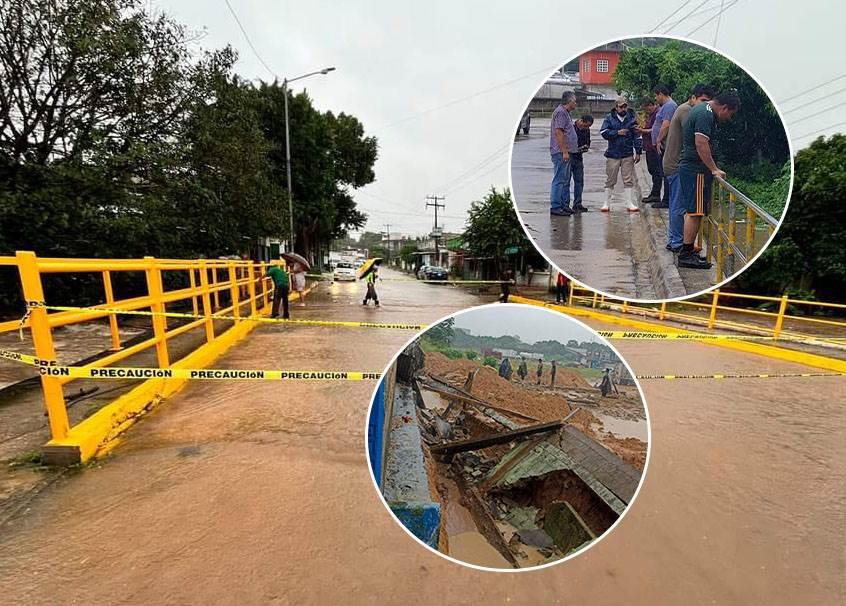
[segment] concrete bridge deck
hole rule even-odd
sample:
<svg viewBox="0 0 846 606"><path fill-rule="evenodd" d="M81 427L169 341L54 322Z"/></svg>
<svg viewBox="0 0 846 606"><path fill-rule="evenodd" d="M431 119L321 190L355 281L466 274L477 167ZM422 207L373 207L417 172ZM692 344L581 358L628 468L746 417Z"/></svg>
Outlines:
<svg viewBox="0 0 846 606"><path fill-rule="evenodd" d="M652 422L652 452L644 485L628 514L609 536L575 560L518 577L479 572L450 563L418 545L390 518L374 489L365 459L364 430L372 383L193 383L137 425L107 459L61 479L35 497L26 508L0 528L0 593L8 603L230 604L381 603L565 603L618 604L621 594L631 603L838 603L844 598L844 471L846 416L842 395L846 380L841 378L642 382ZM262 327L223 357L218 366L382 369L411 335L401 331L354 331L305 326L288 328ZM412 283L386 283L380 287L384 310L360 307L360 284L324 286L307 308L292 308L304 317L377 318L388 321L427 322L479 300L456 289ZM638 374L796 371L802 366L691 342L622 341L616 344Z"/></svg>

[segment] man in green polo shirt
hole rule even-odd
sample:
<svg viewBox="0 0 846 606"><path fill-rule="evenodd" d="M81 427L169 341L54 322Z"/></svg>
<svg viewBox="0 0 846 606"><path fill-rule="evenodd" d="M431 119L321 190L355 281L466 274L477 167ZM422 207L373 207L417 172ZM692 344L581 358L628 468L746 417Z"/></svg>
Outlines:
<svg viewBox="0 0 846 606"><path fill-rule="evenodd" d="M283 319L289 319L289 275L281 265L273 265L267 270L266 277L270 277L274 285L273 301L271 311L271 318L278 318L279 305L281 301L283 308Z"/></svg>
<svg viewBox="0 0 846 606"><path fill-rule="evenodd" d="M694 242L702 221L702 217L708 214L711 195L711 187L714 176L725 178L725 172L719 169L713 159L711 145L715 132L716 122L728 122L738 110L741 103L735 91L717 95L713 100L697 105L690 110L689 115L683 126L682 151L678 169L681 204L685 212L682 247L679 252L678 266L697 269L710 269L711 264L694 252Z"/></svg>

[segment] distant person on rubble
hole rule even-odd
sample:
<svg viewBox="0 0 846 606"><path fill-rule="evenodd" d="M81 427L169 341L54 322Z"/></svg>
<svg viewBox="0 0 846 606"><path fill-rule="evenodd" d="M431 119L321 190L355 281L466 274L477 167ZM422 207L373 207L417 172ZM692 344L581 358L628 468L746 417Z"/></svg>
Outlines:
<svg viewBox="0 0 846 606"><path fill-rule="evenodd" d="M280 263L269 267L264 278L270 278L274 284L273 301L271 311L271 318L277 318L279 314L279 306L281 301L283 308L283 319L289 319L289 276Z"/></svg>
<svg viewBox="0 0 846 606"><path fill-rule="evenodd" d="M613 389L613 382L611 376L610 377L611 368L606 368L603 375L601 381L598 386L601 391L602 396L606 397L610 394Z"/></svg>
<svg viewBox="0 0 846 606"><path fill-rule="evenodd" d="M557 368L556 361L552 359L551 366L551 379L550 386L554 388L556 375Z"/></svg>
<svg viewBox="0 0 846 606"><path fill-rule="evenodd" d="M527 377L528 373L527 365L525 357L521 357L521 361L517 372L522 382L526 382L525 381Z"/></svg>
<svg viewBox="0 0 846 606"><path fill-rule="evenodd" d="M503 359L499 367L498 373L500 377L510 381L512 376L513 370L509 361L507 357L503 357Z"/></svg>
<svg viewBox="0 0 846 606"><path fill-rule="evenodd" d="M374 266L372 270L365 278L367 288L365 297L362 304L366 306L371 298L374 302L376 307L380 306L377 293L375 287L375 283L378 278L378 267Z"/></svg>
<svg viewBox="0 0 846 606"><path fill-rule="evenodd" d="M536 373L537 379L537 384L540 385L543 371L543 360L542 358L538 360L538 364Z"/></svg>

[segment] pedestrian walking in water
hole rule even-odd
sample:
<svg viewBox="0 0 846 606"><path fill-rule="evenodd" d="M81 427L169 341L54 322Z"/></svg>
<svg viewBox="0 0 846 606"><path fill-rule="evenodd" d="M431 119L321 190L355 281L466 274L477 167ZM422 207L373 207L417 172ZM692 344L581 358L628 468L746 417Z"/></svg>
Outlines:
<svg viewBox="0 0 846 606"><path fill-rule="evenodd" d="M527 265L527 286L531 286L534 274L534 269L531 265Z"/></svg>
<svg viewBox="0 0 846 606"><path fill-rule="evenodd" d="M500 365L498 373L500 377L510 381L513 371L510 363L507 357L504 357Z"/></svg>
<svg viewBox="0 0 846 606"><path fill-rule="evenodd" d="M522 382L526 382L525 381L527 377L528 373L527 365L525 357L521 357L521 361L518 367L518 375Z"/></svg>
<svg viewBox="0 0 846 606"><path fill-rule="evenodd" d="M537 379L537 384L540 385L543 371L543 360L539 359L536 373Z"/></svg>
<svg viewBox="0 0 846 606"><path fill-rule="evenodd" d="M271 279L274 285L273 300L271 311L271 318L277 318L279 314L279 305L282 304L283 310L283 319L289 319L289 275L281 265L272 265L267 271L265 277Z"/></svg>
<svg viewBox="0 0 846 606"><path fill-rule="evenodd" d="M605 116L600 132L603 138L608 141L608 147L605 153L606 162L605 202L600 211L605 212L610 212L613 190L617 182L618 174L622 175L626 208L630 212L639 212L638 200L634 196L634 178L635 174L634 165L641 160L642 138L638 131L637 121L633 111L628 108L628 103L625 97L620 96L616 98L615 108Z"/></svg>
<svg viewBox="0 0 846 606"><path fill-rule="evenodd" d="M554 387L555 383L556 373L557 369L556 362L554 359L551 363L551 378L550 387Z"/></svg>
<svg viewBox="0 0 846 606"><path fill-rule="evenodd" d="M378 277L377 273L379 268L374 267L370 273L366 277L366 287L367 289L365 297L362 304L366 306L371 298L374 302L376 307L380 306L375 286L375 283Z"/></svg>
<svg viewBox="0 0 846 606"><path fill-rule="evenodd" d="M306 282L304 267L299 263L295 263L292 268L292 277L291 275L293 289L298 293L299 301L299 306L305 306L304 294Z"/></svg>
<svg viewBox="0 0 846 606"><path fill-rule="evenodd" d="M566 276L562 273L558 273L556 283L556 303L566 303L567 297L566 293L567 289L568 280Z"/></svg>
<svg viewBox="0 0 846 606"><path fill-rule="evenodd" d="M611 370L610 368L606 368L603 376L599 385L600 390L603 397L607 397L611 392L613 388L613 383L610 374Z"/></svg>

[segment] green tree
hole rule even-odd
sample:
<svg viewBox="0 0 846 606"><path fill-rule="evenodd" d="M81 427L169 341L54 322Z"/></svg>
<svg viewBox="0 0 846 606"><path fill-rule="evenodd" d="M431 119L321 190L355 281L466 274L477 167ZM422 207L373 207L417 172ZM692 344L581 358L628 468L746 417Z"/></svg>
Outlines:
<svg viewBox="0 0 846 606"><path fill-rule="evenodd" d="M465 353L466 358L470 360L474 360L478 358L479 354L475 351L471 350L466 350Z"/></svg>
<svg viewBox="0 0 846 606"><path fill-rule="evenodd" d="M697 83L711 84L718 93L736 89L741 101L741 108L731 121L719 124L715 150L718 161L730 165L728 172L729 180L733 175L747 180L767 181L765 177L756 178L760 169L758 165L769 163L778 171L789 159L789 148L785 129L770 99L752 78L741 68L718 53L687 43L672 41L660 45L628 48L622 55L614 74L614 82L618 90L629 93L633 99L652 96L653 87L660 83L668 85L677 103L686 100L687 92ZM755 156L750 157L750 150L754 150Z"/></svg>
<svg viewBox="0 0 846 606"><path fill-rule="evenodd" d="M515 209L512 203L510 190L506 188L499 192L493 186L483 200L473 202L468 213L468 221L462 237L471 254L482 257L490 257L495 259L497 274L501 273L506 249L510 247L517 247L523 250L534 250L520 225Z"/></svg>
<svg viewBox="0 0 846 606"><path fill-rule="evenodd" d="M846 301L846 257L843 253L843 242L846 235L846 174L846 135L836 134L828 138L820 137L808 147L798 152L795 158L795 179L789 210L774 241L750 268L733 281L734 285L744 291L771 294L781 294L786 291L800 292L805 295L815 292L818 299Z"/></svg>
<svg viewBox="0 0 846 606"><path fill-rule="evenodd" d="M433 326L426 331L426 335L431 342L440 346L448 346L452 341L454 334L454 318L449 318Z"/></svg>

